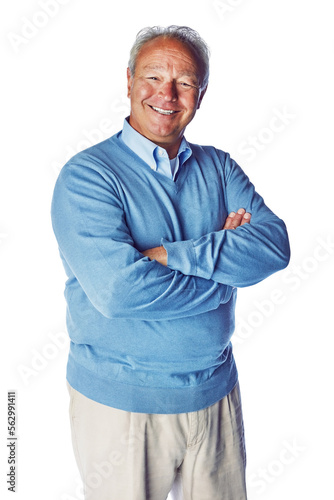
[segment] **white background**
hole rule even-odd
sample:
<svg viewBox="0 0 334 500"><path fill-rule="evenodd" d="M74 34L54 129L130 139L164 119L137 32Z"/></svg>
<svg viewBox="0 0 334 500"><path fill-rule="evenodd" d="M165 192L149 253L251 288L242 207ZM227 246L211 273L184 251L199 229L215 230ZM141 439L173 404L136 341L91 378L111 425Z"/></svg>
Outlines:
<svg viewBox="0 0 334 500"><path fill-rule="evenodd" d="M215 145L229 153L242 166L270 207L287 222L293 255L289 267L260 284L239 291L238 318L234 341L243 400L248 462L249 500L322 499L332 497L333 442L332 365L333 306L334 232L332 221L333 109L333 34L331 1L287 0L188 0L111 2L106 0L50 0L19 0L1 3L1 121L0 242L1 290L0 497L13 498L7 490L7 390L17 390L17 499L80 500L79 478L71 447L68 417L68 397L65 380L68 343L65 332L64 274L50 222L50 202L57 173L70 155L117 132L128 112L125 77L129 50L138 30L147 25L185 24L197 29L212 49L210 85L202 106L185 136L192 142Z"/></svg>

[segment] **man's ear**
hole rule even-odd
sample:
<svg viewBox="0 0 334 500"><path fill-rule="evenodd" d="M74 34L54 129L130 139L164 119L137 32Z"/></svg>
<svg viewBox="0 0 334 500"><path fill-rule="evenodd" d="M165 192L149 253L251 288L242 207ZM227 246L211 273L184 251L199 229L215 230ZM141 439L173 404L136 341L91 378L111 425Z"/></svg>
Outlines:
<svg viewBox="0 0 334 500"><path fill-rule="evenodd" d="M128 66L127 71L127 97L129 98L131 94L131 91L133 78L132 78L130 69Z"/></svg>
<svg viewBox="0 0 334 500"><path fill-rule="evenodd" d="M202 101L203 98L207 90L208 84L204 89L200 91L199 101L198 102L197 109L199 109L201 105Z"/></svg>

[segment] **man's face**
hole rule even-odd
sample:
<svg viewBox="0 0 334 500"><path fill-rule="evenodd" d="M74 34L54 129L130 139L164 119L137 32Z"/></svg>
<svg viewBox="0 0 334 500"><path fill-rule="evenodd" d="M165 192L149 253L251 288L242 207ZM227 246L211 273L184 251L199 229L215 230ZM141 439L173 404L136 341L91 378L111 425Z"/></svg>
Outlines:
<svg viewBox="0 0 334 500"><path fill-rule="evenodd" d="M200 80L198 68L194 58L187 46L174 39L156 38L143 46L137 57L135 73L132 78L128 68L128 95L131 101L130 125L141 134L158 145L166 149L171 159L176 156L185 128L194 117L206 90L200 90Z"/></svg>

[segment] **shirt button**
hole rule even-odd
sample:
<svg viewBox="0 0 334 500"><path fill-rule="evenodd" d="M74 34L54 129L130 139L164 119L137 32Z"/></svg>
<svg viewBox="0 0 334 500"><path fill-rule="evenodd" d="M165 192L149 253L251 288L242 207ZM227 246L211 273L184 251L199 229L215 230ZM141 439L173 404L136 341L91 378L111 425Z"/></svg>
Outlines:
<svg viewBox="0 0 334 500"><path fill-rule="evenodd" d="M155 170L155 166L153 165L151 165L151 169L154 170Z"/></svg>
<svg viewBox="0 0 334 500"><path fill-rule="evenodd" d="M163 156L164 154L165 153L161 150L158 151L159 156Z"/></svg>

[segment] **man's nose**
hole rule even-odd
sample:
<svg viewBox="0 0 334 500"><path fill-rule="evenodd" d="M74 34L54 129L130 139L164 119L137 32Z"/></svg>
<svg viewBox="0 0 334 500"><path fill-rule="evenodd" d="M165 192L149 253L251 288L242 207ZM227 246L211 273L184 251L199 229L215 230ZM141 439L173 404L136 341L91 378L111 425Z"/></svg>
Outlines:
<svg viewBox="0 0 334 500"><path fill-rule="evenodd" d="M159 96L163 98L166 101L176 101L178 96L177 95L177 88L175 82L165 82L161 87L159 92Z"/></svg>

